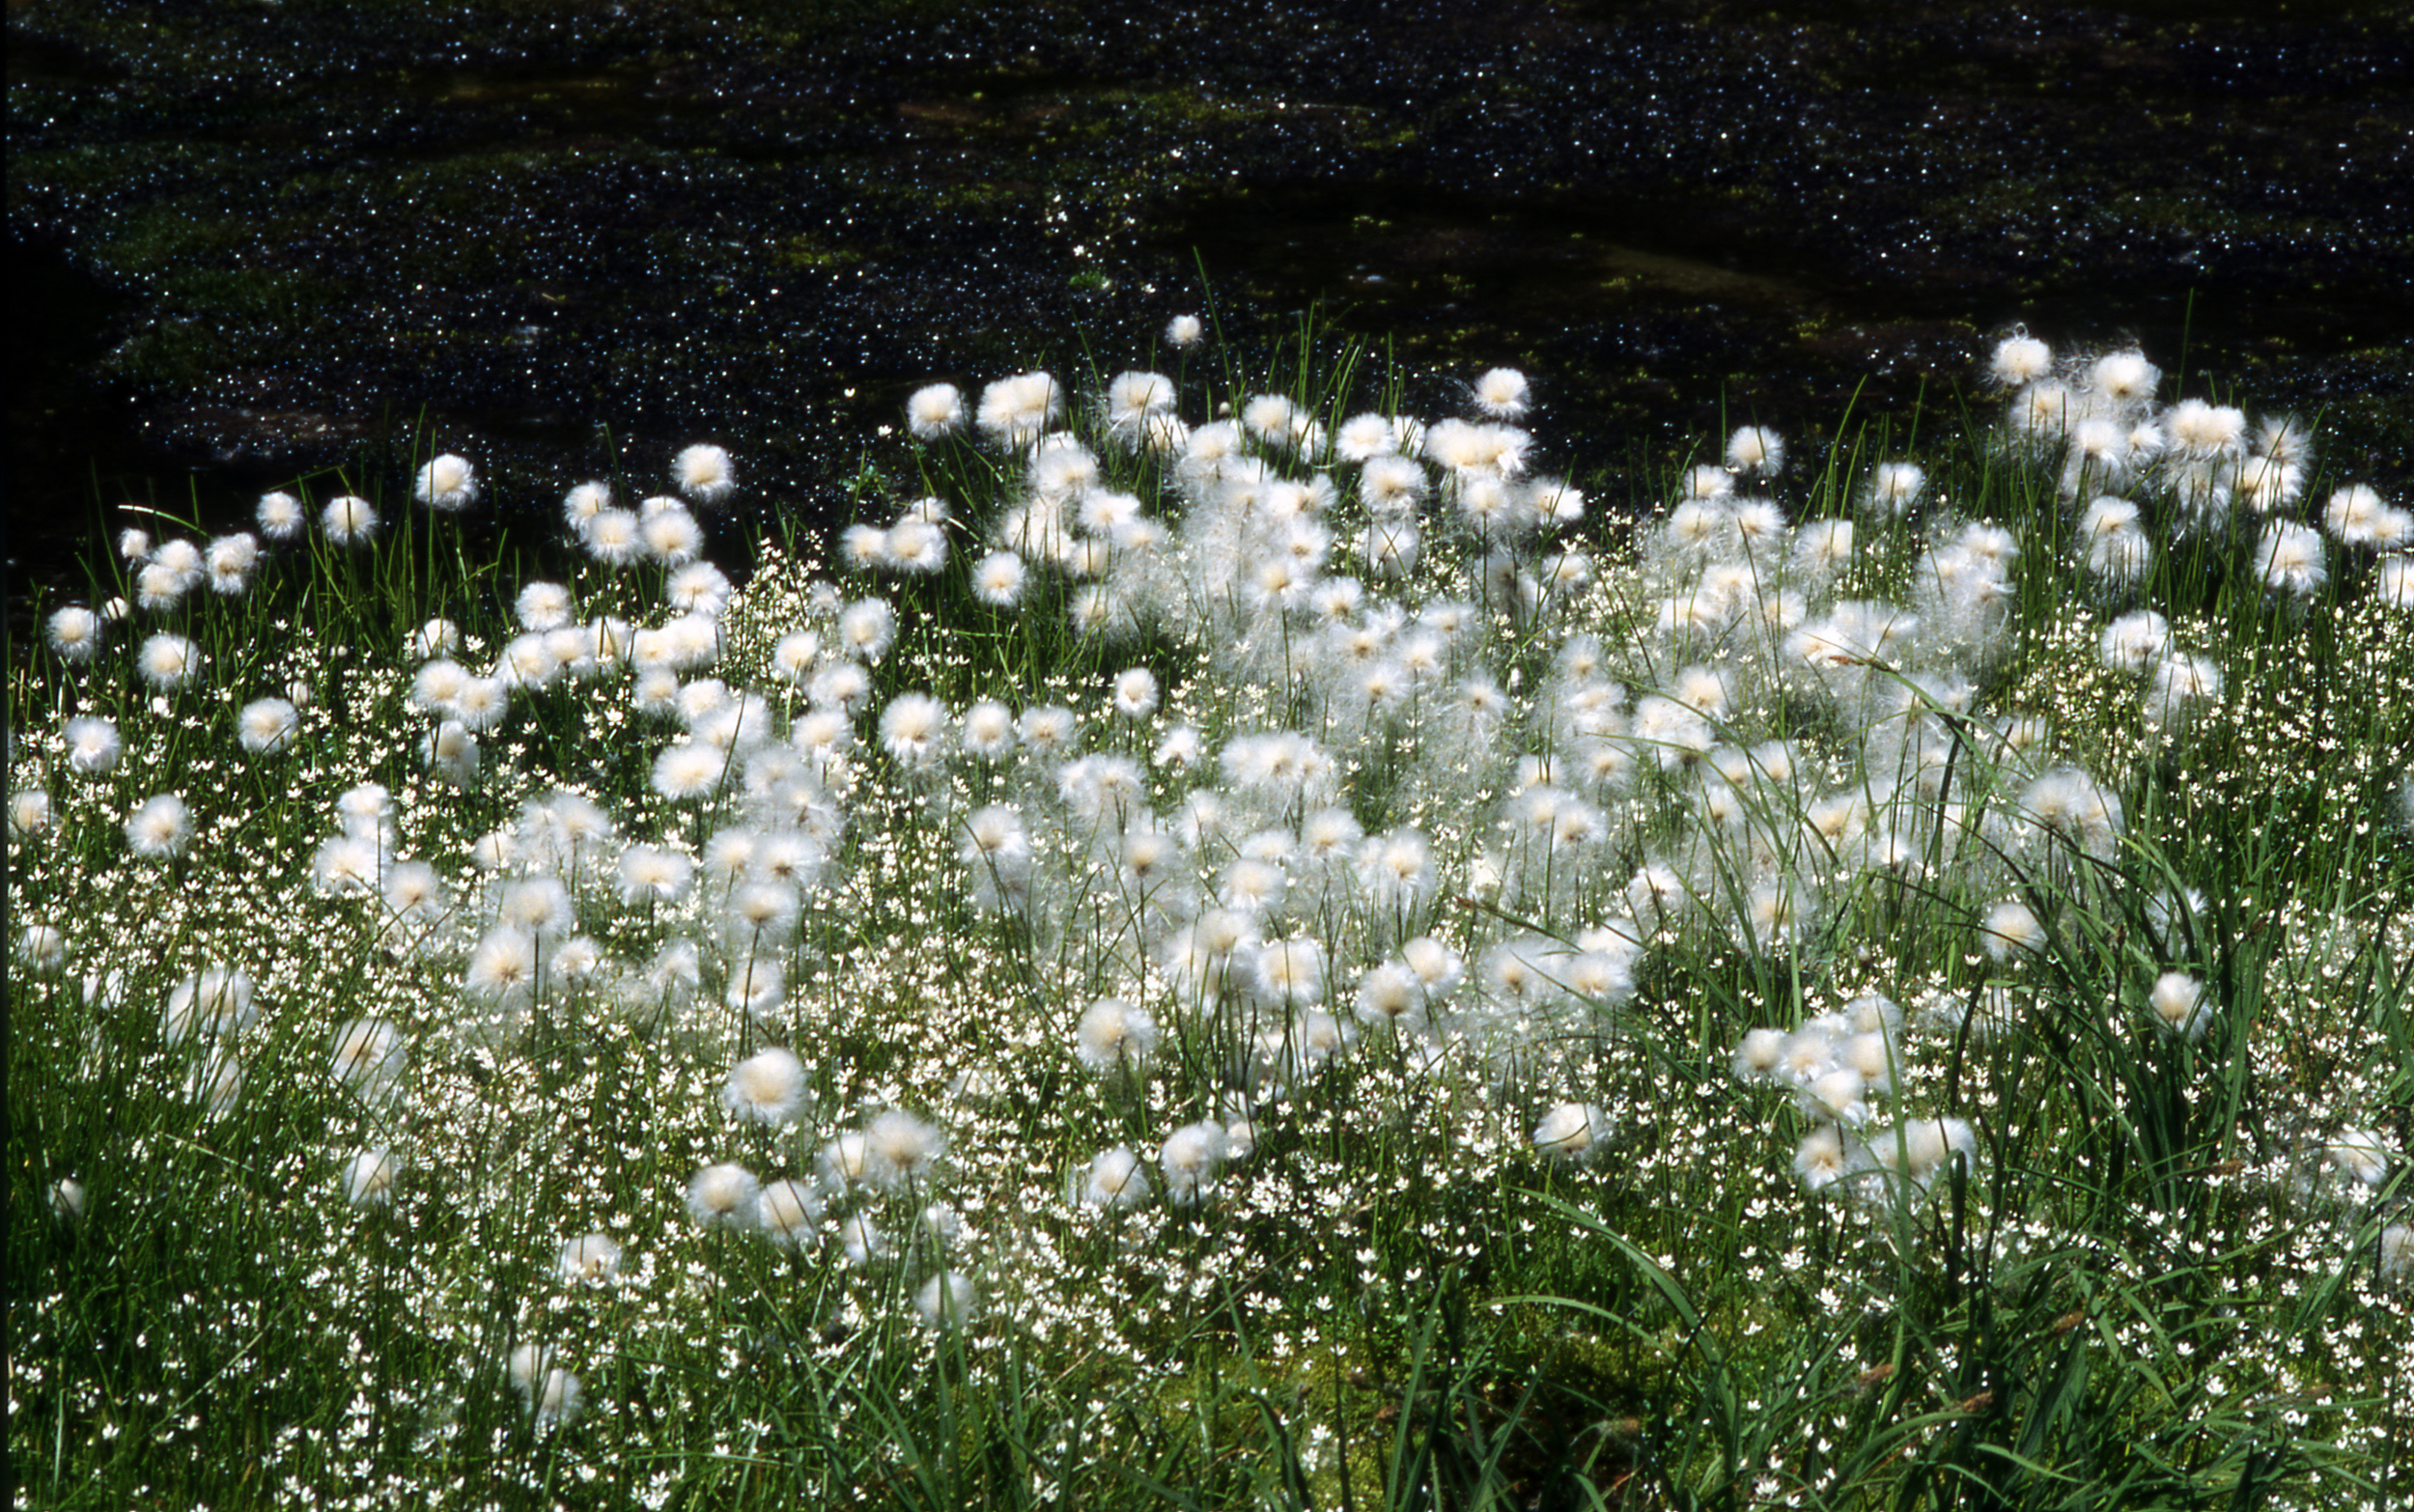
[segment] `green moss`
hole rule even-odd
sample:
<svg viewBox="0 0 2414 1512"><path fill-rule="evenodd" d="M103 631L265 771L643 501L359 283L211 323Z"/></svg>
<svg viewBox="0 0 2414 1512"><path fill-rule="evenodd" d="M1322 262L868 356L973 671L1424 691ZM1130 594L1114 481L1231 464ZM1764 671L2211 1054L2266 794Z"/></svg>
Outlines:
<svg viewBox="0 0 2414 1512"><path fill-rule="evenodd" d="M860 251L851 248L833 246L824 239L811 234L799 234L781 239L771 249L770 260L775 266L788 268L826 268L862 264L864 257Z"/></svg>
<svg viewBox="0 0 2414 1512"><path fill-rule="evenodd" d="M288 334L300 334L320 312L334 300L333 293L303 274L269 267L197 269L168 275L162 289L171 300L219 312L234 322L267 326Z"/></svg>

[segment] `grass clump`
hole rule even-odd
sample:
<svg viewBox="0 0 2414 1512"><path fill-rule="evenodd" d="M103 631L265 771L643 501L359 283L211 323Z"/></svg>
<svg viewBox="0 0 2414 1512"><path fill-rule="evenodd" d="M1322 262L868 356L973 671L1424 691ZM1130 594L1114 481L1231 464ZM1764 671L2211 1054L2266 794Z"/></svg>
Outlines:
<svg viewBox="0 0 2414 1512"><path fill-rule="evenodd" d="M2312 426L2176 398L2140 352L2063 358L2014 335L1990 359L2004 418L1858 432L1804 460L1756 428L1617 512L1546 470L1517 373L1481 374L1465 417L1411 417L1311 338L1257 371L1177 322L1165 371L924 389L863 476L864 516L828 542L783 532L742 586L700 558L696 517L743 486L743 460L692 447L660 495L599 481L564 499L562 572L512 582L459 549L475 467L431 457L406 494L314 479L264 500L255 536L125 541L93 607L62 606L11 672L12 1454L42 1504L1114 1505L2379 1505L2405 1469L2413 1242L2403 1211L2414 705L2414 530L2378 492L2324 472Z"/></svg>

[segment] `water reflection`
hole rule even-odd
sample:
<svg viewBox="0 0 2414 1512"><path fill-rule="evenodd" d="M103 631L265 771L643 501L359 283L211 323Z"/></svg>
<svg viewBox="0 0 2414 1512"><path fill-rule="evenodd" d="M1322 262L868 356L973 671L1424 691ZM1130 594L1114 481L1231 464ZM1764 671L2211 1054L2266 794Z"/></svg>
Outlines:
<svg viewBox="0 0 2414 1512"><path fill-rule="evenodd" d="M571 478L645 469L702 434L746 454L758 498L828 510L863 443L924 378L976 379L1040 361L1141 361L1165 314L1200 303L1202 262L1232 330L1280 333L1310 304L1397 355L1422 406L1446 403L1449 379L1502 361L1535 372L1557 454L1594 468L1680 448L1737 411L1796 430L1903 401L1965 366L1984 331L2020 319L2072 340L2136 338L2276 406L2351 400L2344 444L2364 476L2405 477L2414 332L2414 212L2384 185L2414 25L2381 6L2003 12L1953 4L1576 6L1353 30L1289 11L1193 35L1162 9L1097 5L1069 25L998 8L855 7L810 37L758 17L654 16L644 29L591 7L522 7L442 47L428 17L315 11L275 27L201 19L174 51L93 4L12 9L11 73L14 348L34 354L11 391L12 556L51 563L119 496L192 500L223 515L287 475L350 458L399 420L478 458L500 494L546 507Z"/></svg>

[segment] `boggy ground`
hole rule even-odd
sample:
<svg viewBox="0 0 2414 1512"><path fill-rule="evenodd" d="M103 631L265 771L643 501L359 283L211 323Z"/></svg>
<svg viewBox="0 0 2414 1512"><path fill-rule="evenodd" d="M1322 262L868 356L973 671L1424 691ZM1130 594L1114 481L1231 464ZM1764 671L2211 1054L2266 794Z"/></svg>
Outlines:
<svg viewBox="0 0 2414 1512"><path fill-rule="evenodd" d="M1191 4L465 4L127 5L60 0L10 6L10 219L20 376L10 405L13 553L54 581L104 499L159 494L234 512L262 486L351 459L407 420L480 461L507 501L541 508L570 480L618 468L646 483L676 445L710 436L739 452L754 506L838 511L860 453L913 382L1051 363L1151 361L1146 333L1204 300L1200 268L1233 329L1279 333L1311 302L1389 350L1420 406L1445 408L1447 377L1508 361L1537 374L1559 461L1585 471L1670 456L1730 418L1819 429L1965 368L1984 330L2020 319L2060 337L2128 337L2268 406L2329 405L2347 471L2397 486L2414 456L2414 205L2403 193L2414 133L2414 21L2400 5L1536 4L1350 3L1258 10Z"/></svg>

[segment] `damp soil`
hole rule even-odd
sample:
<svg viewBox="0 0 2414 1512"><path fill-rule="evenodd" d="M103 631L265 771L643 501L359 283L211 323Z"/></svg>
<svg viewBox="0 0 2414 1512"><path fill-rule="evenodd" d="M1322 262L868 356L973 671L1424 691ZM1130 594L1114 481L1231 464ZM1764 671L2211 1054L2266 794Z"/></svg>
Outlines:
<svg viewBox="0 0 2414 1512"><path fill-rule="evenodd" d="M1309 310L1379 350L1376 368L1427 410L1451 406L1454 381L1498 362L1535 374L1553 460L1595 476L1666 461L1746 416L1807 434L1951 386L1991 333L2016 321L2066 342L2136 339L2193 386L2325 414L2336 462L2402 492L2414 449L2414 16L2398 4L1345 3L1257 11L1179 3L602 4L13 0L9 8L10 599L81 591L77 557L135 499L238 520L262 490L328 468L400 470L407 436L479 459L505 522L545 514L571 481L606 474L649 490L678 446L717 439L742 458L748 504L719 530L734 550L775 512L830 519L912 386L1053 364L1069 373L1152 363L1165 319L1212 304L1239 346L1278 340Z"/></svg>

